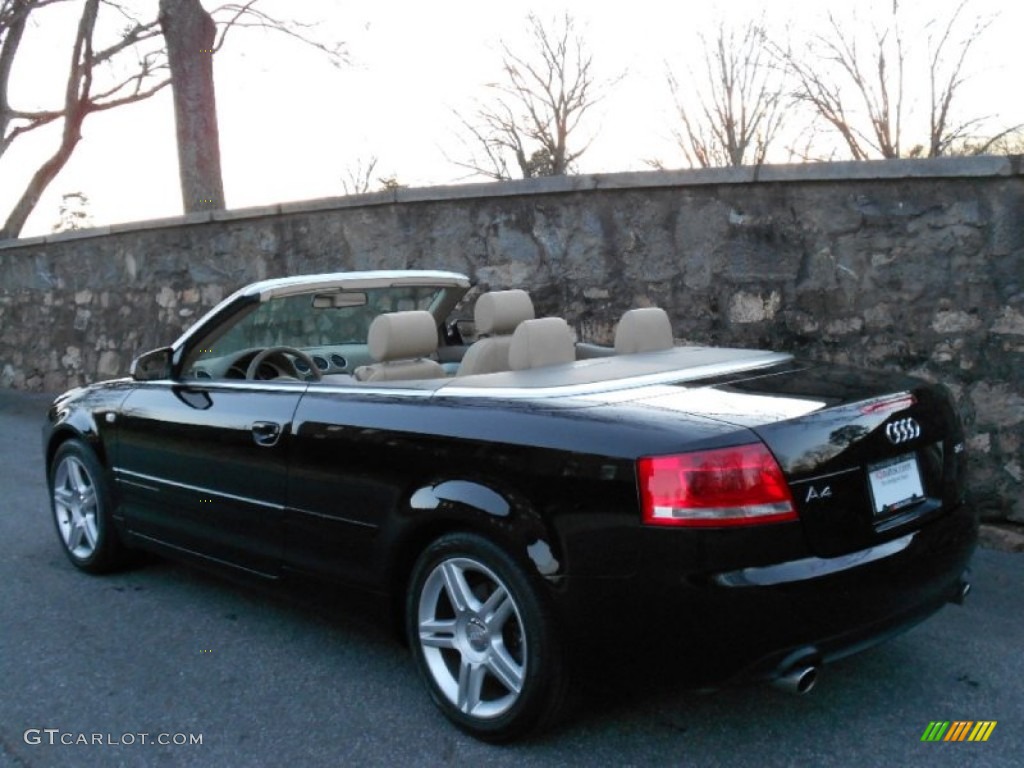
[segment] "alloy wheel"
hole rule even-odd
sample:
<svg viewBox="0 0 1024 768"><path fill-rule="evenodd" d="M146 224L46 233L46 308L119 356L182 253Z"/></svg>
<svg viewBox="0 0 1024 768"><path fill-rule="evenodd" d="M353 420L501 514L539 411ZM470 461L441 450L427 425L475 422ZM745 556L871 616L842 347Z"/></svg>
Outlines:
<svg viewBox="0 0 1024 768"><path fill-rule="evenodd" d="M451 557L438 563L424 581L418 602L417 630L426 668L443 695L461 712L471 717L485 719L499 717L515 704L523 688L529 659L520 611L508 588L495 573L477 560L466 557Z"/></svg>
<svg viewBox="0 0 1024 768"><path fill-rule="evenodd" d="M95 484L88 470L79 458L73 455L66 455L59 463L53 475L53 502L58 530L69 553L78 560L86 560L94 554L99 540L98 516L99 506Z"/></svg>

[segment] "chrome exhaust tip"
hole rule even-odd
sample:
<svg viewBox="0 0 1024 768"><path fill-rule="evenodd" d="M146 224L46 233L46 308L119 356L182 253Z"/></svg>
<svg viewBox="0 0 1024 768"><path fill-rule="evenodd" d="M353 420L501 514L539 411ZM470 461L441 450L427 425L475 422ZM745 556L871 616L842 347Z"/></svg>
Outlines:
<svg viewBox="0 0 1024 768"><path fill-rule="evenodd" d="M772 681L772 685L787 692L801 695L809 693L816 685L819 674L819 668L813 665L795 667Z"/></svg>
<svg viewBox="0 0 1024 768"><path fill-rule="evenodd" d="M971 583L962 579L950 601L958 605L963 605L967 597L971 590Z"/></svg>

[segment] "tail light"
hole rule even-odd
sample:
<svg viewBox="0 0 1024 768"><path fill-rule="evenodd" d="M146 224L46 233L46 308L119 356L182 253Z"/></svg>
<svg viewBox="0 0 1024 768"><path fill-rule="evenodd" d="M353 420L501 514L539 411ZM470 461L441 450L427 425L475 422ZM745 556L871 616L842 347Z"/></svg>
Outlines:
<svg viewBox="0 0 1024 768"><path fill-rule="evenodd" d="M763 444L757 443L727 448L666 456L639 458L638 465L643 522L653 525L704 527L729 527L797 520L797 515L790 491L776 460Z"/></svg>

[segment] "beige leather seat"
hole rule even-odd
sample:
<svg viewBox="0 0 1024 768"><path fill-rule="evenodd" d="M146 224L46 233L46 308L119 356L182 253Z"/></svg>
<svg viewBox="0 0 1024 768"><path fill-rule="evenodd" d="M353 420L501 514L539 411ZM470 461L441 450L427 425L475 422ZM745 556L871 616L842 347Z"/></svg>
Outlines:
<svg viewBox="0 0 1024 768"><path fill-rule="evenodd" d="M521 370L575 362L575 350L573 334L568 325L562 318L549 317L525 321L519 325L512 337L509 353L509 362L512 370Z"/></svg>
<svg viewBox="0 0 1024 768"><path fill-rule="evenodd" d="M477 333L486 336L473 343L466 352L457 373L458 376L490 373L510 370L508 355L513 333L520 323L535 318L534 306L527 292L518 289L485 293L479 297L474 308L474 319Z"/></svg>
<svg viewBox="0 0 1024 768"><path fill-rule="evenodd" d="M666 312L662 309L655 307L631 309L624 313L616 329L614 343L615 354L628 354L670 349L674 346L671 322Z"/></svg>
<svg viewBox="0 0 1024 768"><path fill-rule="evenodd" d="M367 340L369 353L377 363L357 368L354 375L357 380L363 382L407 380L445 377L444 368L436 361L426 358L436 352L438 344L438 328L433 315L426 311L406 311L380 315L374 319L370 326Z"/></svg>

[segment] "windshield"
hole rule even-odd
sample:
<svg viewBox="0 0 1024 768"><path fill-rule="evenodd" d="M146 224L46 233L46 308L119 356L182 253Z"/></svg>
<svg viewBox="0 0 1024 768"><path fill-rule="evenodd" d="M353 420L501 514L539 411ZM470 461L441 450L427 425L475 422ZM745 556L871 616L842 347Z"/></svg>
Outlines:
<svg viewBox="0 0 1024 768"><path fill-rule="evenodd" d="M300 295L278 298L261 304L220 338L213 349L218 355L257 347L286 346L300 348L365 343L370 325L378 315L389 312L430 309L439 293L437 287L391 287L360 291L366 302L355 306L317 306L313 295Z"/></svg>
<svg viewBox="0 0 1024 768"><path fill-rule="evenodd" d="M203 373L217 377L226 375L230 366L243 352L274 347L288 347L304 350L334 351L359 361L364 356L369 328L374 318L385 313L412 310L435 310L449 288L434 286L392 286L341 292L311 293L278 297L261 303L208 333L196 346L185 367L185 376L190 378Z"/></svg>

